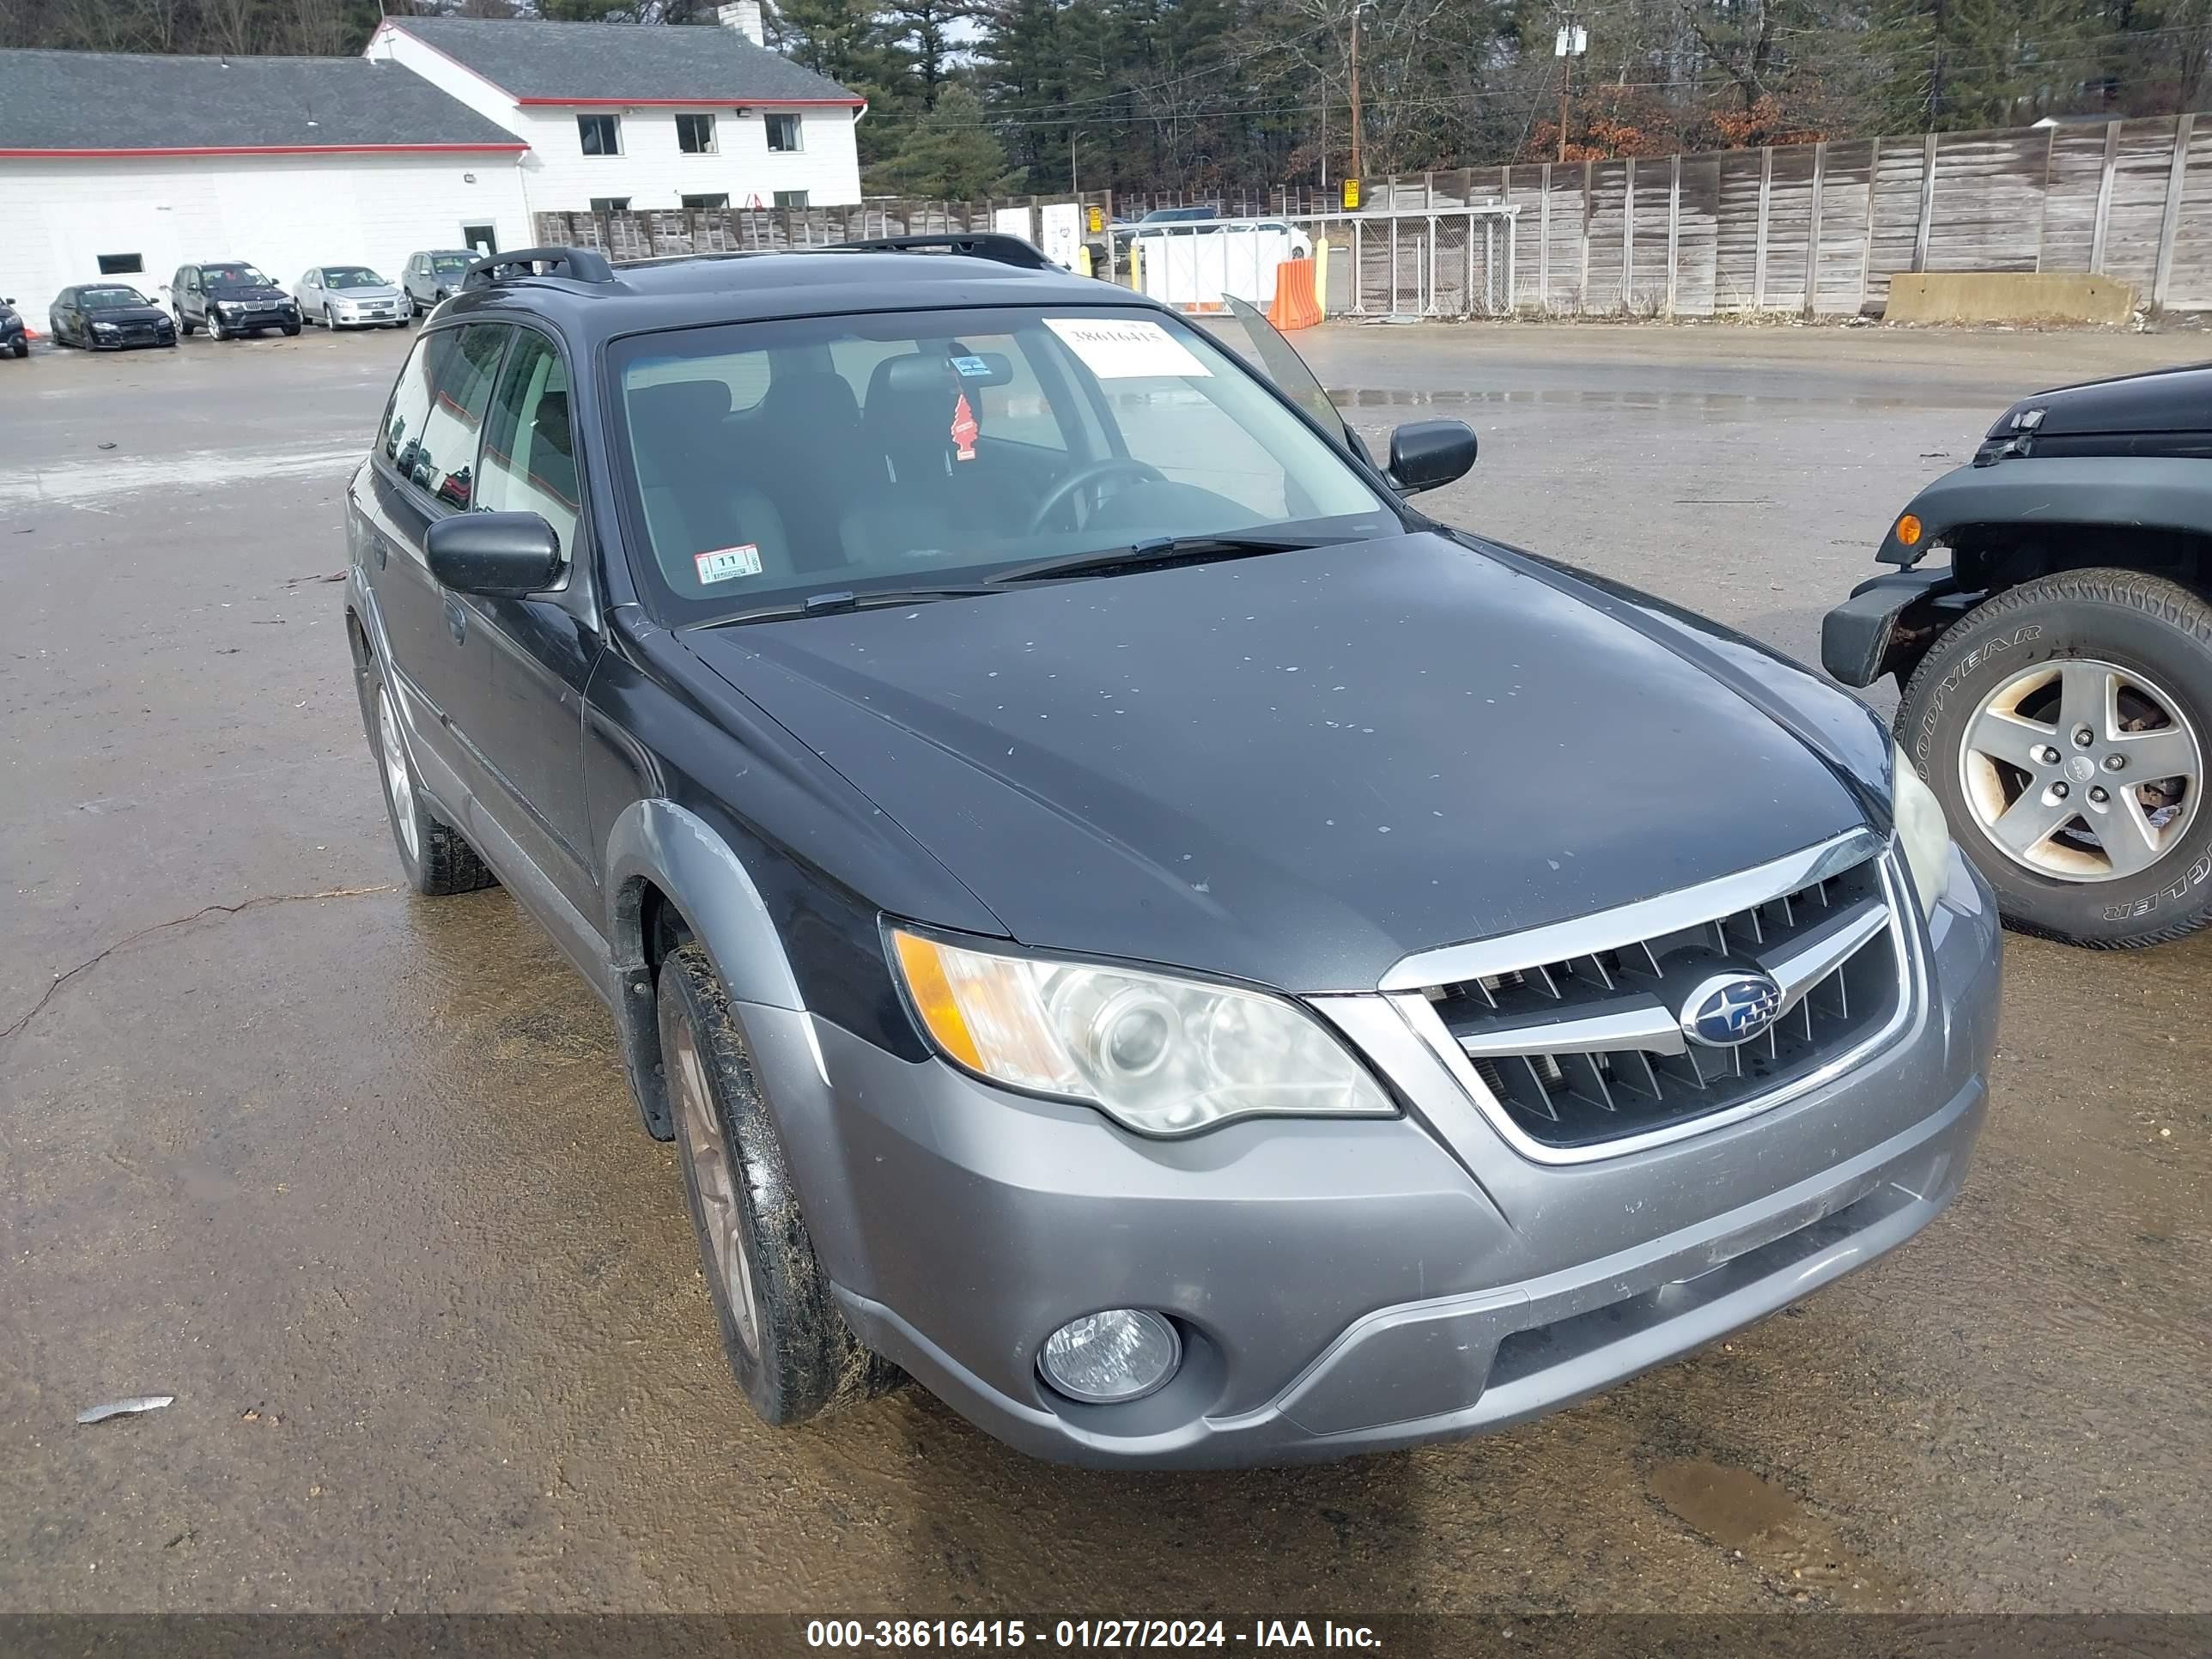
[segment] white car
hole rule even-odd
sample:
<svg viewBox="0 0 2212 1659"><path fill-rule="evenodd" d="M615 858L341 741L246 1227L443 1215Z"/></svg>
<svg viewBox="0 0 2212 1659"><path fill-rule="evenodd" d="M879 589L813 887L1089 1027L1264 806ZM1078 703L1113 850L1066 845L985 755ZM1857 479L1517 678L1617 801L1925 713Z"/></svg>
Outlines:
<svg viewBox="0 0 2212 1659"><path fill-rule="evenodd" d="M332 265L310 269L302 275L294 289L301 319L329 328L388 326L405 328L412 312L401 289L364 265Z"/></svg>

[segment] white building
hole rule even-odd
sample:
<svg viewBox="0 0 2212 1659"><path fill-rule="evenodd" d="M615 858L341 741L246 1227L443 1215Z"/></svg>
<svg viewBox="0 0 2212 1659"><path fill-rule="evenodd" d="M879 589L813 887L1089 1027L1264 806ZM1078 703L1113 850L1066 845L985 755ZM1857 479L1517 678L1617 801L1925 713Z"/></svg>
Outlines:
<svg viewBox="0 0 2212 1659"><path fill-rule="evenodd" d="M861 200L854 129L866 108L860 97L764 46L759 0L740 0L720 8L720 26L665 27L439 17L387 17L366 48L369 60L403 66L527 144L520 172L531 212L840 205Z"/></svg>
<svg viewBox="0 0 2212 1659"><path fill-rule="evenodd" d="M720 25L672 27L410 17L385 20L361 58L208 58L0 50L0 287L39 331L60 288L111 276L155 297L179 264L247 260L287 287L312 265L360 262L392 276L416 249L531 246L534 211L849 204L861 199L854 133L865 101L763 46L758 0L722 6Z"/></svg>
<svg viewBox="0 0 2212 1659"><path fill-rule="evenodd" d="M14 296L32 329L43 332L53 295L66 285L113 276L155 297L179 264L226 259L249 260L284 286L319 263L364 262L392 276L412 250L426 246L525 245L529 231L520 164L527 147L513 134L400 69L352 58L222 58L15 50L0 52L0 296Z"/></svg>

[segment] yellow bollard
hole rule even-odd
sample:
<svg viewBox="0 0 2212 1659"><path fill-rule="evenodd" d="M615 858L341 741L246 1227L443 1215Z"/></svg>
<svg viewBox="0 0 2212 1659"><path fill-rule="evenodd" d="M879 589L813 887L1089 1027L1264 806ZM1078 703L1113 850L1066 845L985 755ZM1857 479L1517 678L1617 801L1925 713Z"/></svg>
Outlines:
<svg viewBox="0 0 2212 1659"><path fill-rule="evenodd" d="M1091 247L1086 244L1079 246L1077 269L1079 273L1087 278L1094 275Z"/></svg>
<svg viewBox="0 0 2212 1659"><path fill-rule="evenodd" d="M1129 262L1130 274L1130 286L1134 292L1140 294L1145 292L1142 276L1142 268L1139 243L1133 237L1130 245Z"/></svg>
<svg viewBox="0 0 2212 1659"><path fill-rule="evenodd" d="M1315 238L1312 256L1315 261L1314 283L1316 301L1324 320L1328 315L1327 297L1327 283L1330 249L1324 234Z"/></svg>

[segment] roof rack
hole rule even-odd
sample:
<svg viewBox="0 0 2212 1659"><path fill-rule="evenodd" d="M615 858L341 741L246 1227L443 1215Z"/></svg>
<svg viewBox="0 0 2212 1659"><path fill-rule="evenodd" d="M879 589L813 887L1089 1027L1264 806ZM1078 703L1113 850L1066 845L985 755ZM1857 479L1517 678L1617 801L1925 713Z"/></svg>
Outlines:
<svg viewBox="0 0 2212 1659"><path fill-rule="evenodd" d="M1059 270L1037 248L1020 238L1000 233L952 233L880 237L850 241L835 245L844 249L884 252L943 252L983 258L1024 269Z"/></svg>
<svg viewBox="0 0 2212 1659"><path fill-rule="evenodd" d="M505 280L527 276L556 276L588 283L605 283L616 281L611 265L601 253L579 247L544 246L493 254L476 262L465 272L460 286L465 289L489 287Z"/></svg>

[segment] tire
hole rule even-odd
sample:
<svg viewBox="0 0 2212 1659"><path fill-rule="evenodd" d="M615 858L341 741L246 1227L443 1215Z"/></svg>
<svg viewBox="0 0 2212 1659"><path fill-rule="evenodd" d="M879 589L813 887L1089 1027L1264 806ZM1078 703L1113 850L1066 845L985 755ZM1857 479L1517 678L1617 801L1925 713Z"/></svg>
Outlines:
<svg viewBox="0 0 2212 1659"><path fill-rule="evenodd" d="M1998 594L1943 633L1915 669L1904 690L1895 732L1917 771L1941 799L1960 848L1996 890L2005 922L2017 930L2091 948L2128 949L2179 939L2212 921L2212 605L2170 580L2120 569L2087 569L2044 578Z"/></svg>
<svg viewBox="0 0 2212 1659"><path fill-rule="evenodd" d="M670 952L659 968L656 1000L663 1066L688 1200L701 1250L702 1266L732 1374L757 1415L772 1426L788 1426L884 1392L902 1380L897 1370L861 1346L842 1316L802 1217L785 1155L725 990L703 946L688 941Z"/></svg>
<svg viewBox="0 0 2212 1659"><path fill-rule="evenodd" d="M296 321L291 324L283 325L282 331L286 337L297 337L302 332L302 323Z"/></svg>
<svg viewBox="0 0 2212 1659"><path fill-rule="evenodd" d="M207 313L206 325L210 340L222 343L233 337L218 314L211 311Z"/></svg>
<svg viewBox="0 0 2212 1659"><path fill-rule="evenodd" d="M418 895L441 896L477 890L496 884L495 876L462 836L431 811L414 780L392 693L377 663L357 645L356 681L371 753L377 762L396 849L409 884Z"/></svg>
<svg viewBox="0 0 2212 1659"><path fill-rule="evenodd" d="M18 360L26 359L29 354L27 337L19 337L13 341L10 348L12 356Z"/></svg>
<svg viewBox="0 0 2212 1659"><path fill-rule="evenodd" d="M326 303L323 309L322 325L329 331L334 335L337 330L331 307Z"/></svg>
<svg viewBox="0 0 2212 1659"><path fill-rule="evenodd" d="M180 308L174 313L179 331L181 337L189 337L196 332L198 325L186 319Z"/></svg>

